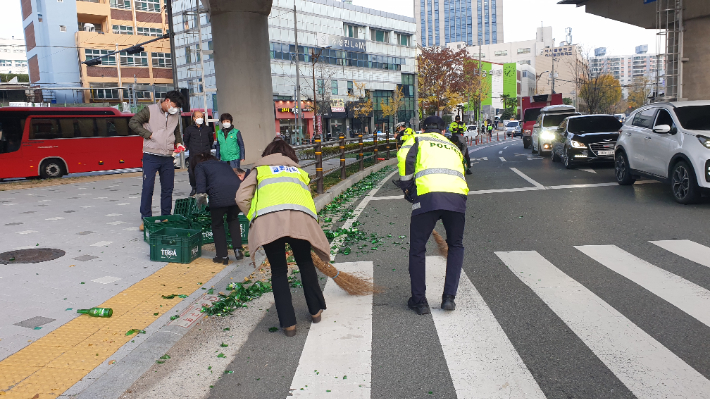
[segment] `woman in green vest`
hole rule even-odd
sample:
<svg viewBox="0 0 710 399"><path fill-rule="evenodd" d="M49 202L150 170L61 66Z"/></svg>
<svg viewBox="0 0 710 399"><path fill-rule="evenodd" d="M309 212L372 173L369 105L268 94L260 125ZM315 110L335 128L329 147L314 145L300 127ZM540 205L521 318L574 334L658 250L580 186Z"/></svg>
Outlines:
<svg viewBox="0 0 710 399"><path fill-rule="evenodd" d="M256 162L251 172L242 183L236 195L237 204L250 221L249 238L249 250L253 255L259 247L263 247L271 267L273 292L280 324L285 334L290 337L296 335L296 316L291 300L286 253L286 243L290 246L299 269L307 306L313 323L319 323L322 311L327 307L318 281L318 277L311 255L312 249L323 262L330 262L330 249L329 244L317 220L317 213L310 191L308 174L299 168L297 156L293 148L279 137L266 147L260 160Z"/></svg>
<svg viewBox="0 0 710 399"><path fill-rule="evenodd" d="M221 128L218 128L217 133L217 137L219 148L219 156L221 160L229 163L233 170L240 168L240 164L244 159L245 150L241 132L233 126L233 117L228 112L220 115Z"/></svg>

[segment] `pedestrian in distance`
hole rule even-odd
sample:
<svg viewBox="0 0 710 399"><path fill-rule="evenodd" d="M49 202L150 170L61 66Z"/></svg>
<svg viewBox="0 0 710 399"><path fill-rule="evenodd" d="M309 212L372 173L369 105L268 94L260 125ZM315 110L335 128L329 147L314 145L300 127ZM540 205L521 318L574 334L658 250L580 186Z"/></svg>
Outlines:
<svg viewBox="0 0 710 399"><path fill-rule="evenodd" d="M217 129L217 138L219 146L219 152L221 160L229 163L233 169L240 168L240 164L245 158L245 148L241 132L233 126L233 119L232 115L228 113L223 113L220 117L221 128Z"/></svg>
<svg viewBox="0 0 710 399"><path fill-rule="evenodd" d="M212 259L216 263L221 263L225 265L229 264L228 249L224 219L226 214L226 227L229 231L236 261L244 258L242 245L241 230L238 217L239 213L239 208L236 202L236 194L245 176L245 172L239 168L236 174L229 164L220 161L209 152L199 154L192 159L195 164L196 190L197 203L201 205L207 204L209 199L209 209L211 217L211 223L216 253L216 257Z"/></svg>
<svg viewBox="0 0 710 399"><path fill-rule="evenodd" d="M196 184L194 168L195 164L194 160L197 159L197 156L204 153L210 154L212 146L215 140L214 129L209 127L204 124L204 112L197 110L192 113L193 124L185 128L183 136L184 145L189 153L192 160L188 168L189 181L192 188L190 196L196 195Z"/></svg>
<svg viewBox="0 0 710 399"><path fill-rule="evenodd" d="M263 247L271 267L273 294L280 324L285 334L290 337L296 335L296 315L292 304L290 288L287 276L288 270L285 245L289 244L296 262L300 271L304 294L312 322L320 323L322 311L327 307L320 288L311 250L323 262L330 264L330 246L317 220L317 213L309 186L308 173L299 168L297 156L293 148L283 140L276 139L269 144L264 151L260 160L256 162L250 174L246 177L237 193L237 203L250 221L249 242L249 250L253 255L259 247Z"/></svg>
<svg viewBox="0 0 710 399"><path fill-rule="evenodd" d="M168 91L161 102L147 106L133 116L129 122L130 129L139 134L143 139L143 157L142 161L143 177L140 211L142 219L152 216L152 200L154 189L156 172L160 175L161 197L161 216L170 215L172 210L172 196L174 185L174 154L185 150L179 128L180 110L183 103L182 95L177 91ZM140 231L144 229L143 223L140 224Z"/></svg>
<svg viewBox="0 0 710 399"><path fill-rule="evenodd" d="M455 309L455 300L463 261L464 249L462 242L464 232L466 204L469 190L464 175L463 156L457 147L444 137L445 123L439 116L430 116L423 121L424 133L411 137L397 153L399 174L399 180L394 183L403 190L405 197L412 205L410 228L409 270L411 285L411 295L407 306L419 315L431 313L426 297L425 266L426 244L438 220L442 220L446 233L448 252L445 282L443 289L441 308L450 311Z"/></svg>
<svg viewBox="0 0 710 399"><path fill-rule="evenodd" d="M400 148L405 141L415 134L414 130L406 126L406 122L399 122L395 127L395 137L397 148Z"/></svg>

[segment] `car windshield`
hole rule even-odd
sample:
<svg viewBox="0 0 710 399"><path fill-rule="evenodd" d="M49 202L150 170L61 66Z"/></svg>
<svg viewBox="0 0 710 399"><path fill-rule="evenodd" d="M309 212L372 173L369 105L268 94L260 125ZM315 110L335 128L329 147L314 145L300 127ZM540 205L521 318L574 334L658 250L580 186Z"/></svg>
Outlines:
<svg viewBox="0 0 710 399"><path fill-rule="evenodd" d="M527 109L524 114L524 122L534 121L538 118L539 114L540 116L541 108L535 108L533 109Z"/></svg>
<svg viewBox="0 0 710 399"><path fill-rule="evenodd" d="M611 132L618 132L622 125L616 117L612 116L588 116L586 117L573 118L569 120L569 125L568 130L570 133L581 134L588 133Z"/></svg>
<svg viewBox="0 0 710 399"><path fill-rule="evenodd" d="M710 130L710 105L705 105L703 106L694 106L680 107L675 109L676 114L682 127L689 130Z"/></svg>
<svg viewBox="0 0 710 399"><path fill-rule="evenodd" d="M567 117L572 115L574 114L554 114L552 115L545 115L544 119L543 120L543 127L555 127L559 126L562 121Z"/></svg>
<svg viewBox="0 0 710 399"><path fill-rule="evenodd" d="M507 125L507 127L516 127L518 126L518 122L516 121L512 122L509 122Z"/></svg>

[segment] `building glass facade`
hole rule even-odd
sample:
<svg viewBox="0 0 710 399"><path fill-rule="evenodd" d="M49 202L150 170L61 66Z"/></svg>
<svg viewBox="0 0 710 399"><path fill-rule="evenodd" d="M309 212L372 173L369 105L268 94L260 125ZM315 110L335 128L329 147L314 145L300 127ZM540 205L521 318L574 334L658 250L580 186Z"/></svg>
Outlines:
<svg viewBox="0 0 710 399"><path fill-rule="evenodd" d="M502 0L420 0L416 5L419 9L415 14L419 18L417 26L420 31L421 42L423 46L444 46L450 43L461 42L467 45L475 45L479 43L488 44L495 44L503 40L502 23L499 27L498 18L498 12L502 6ZM443 15L443 24L440 24L439 15Z"/></svg>

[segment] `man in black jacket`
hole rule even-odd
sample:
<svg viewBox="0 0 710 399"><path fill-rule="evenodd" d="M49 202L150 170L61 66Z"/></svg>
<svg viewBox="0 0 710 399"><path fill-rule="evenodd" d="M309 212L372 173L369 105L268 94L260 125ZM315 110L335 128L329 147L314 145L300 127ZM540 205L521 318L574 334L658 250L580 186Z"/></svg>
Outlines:
<svg viewBox="0 0 710 399"><path fill-rule="evenodd" d="M186 127L183 136L184 144L192 159L188 168L189 180L192 189L190 196L196 195L196 184L194 168L196 163L197 155L210 152L215 139L214 134L214 130L204 124L204 113L201 111L194 111L192 117L194 124Z"/></svg>

